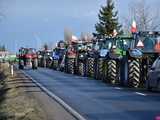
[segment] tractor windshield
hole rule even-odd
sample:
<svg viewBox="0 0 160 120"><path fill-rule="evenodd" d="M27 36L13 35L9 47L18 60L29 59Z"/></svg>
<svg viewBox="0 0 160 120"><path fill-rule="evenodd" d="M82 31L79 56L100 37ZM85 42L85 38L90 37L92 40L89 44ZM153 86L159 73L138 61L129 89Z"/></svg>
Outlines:
<svg viewBox="0 0 160 120"><path fill-rule="evenodd" d="M35 49L27 49L26 52L26 54L33 54L34 53L35 55L36 51Z"/></svg>
<svg viewBox="0 0 160 120"><path fill-rule="evenodd" d="M21 55L25 54L25 49L23 48L19 50L19 54Z"/></svg>
<svg viewBox="0 0 160 120"><path fill-rule="evenodd" d="M86 45L87 49L88 50L92 50L94 47L93 43L89 43Z"/></svg>
<svg viewBox="0 0 160 120"><path fill-rule="evenodd" d="M100 49L111 49L113 43L113 39L106 39L108 40L104 40L99 43Z"/></svg>
<svg viewBox="0 0 160 120"><path fill-rule="evenodd" d="M158 37L156 36L152 36L144 38L143 37L143 42L144 46L143 51L146 52L154 52L155 50L156 45L158 42Z"/></svg>
<svg viewBox="0 0 160 120"><path fill-rule="evenodd" d="M117 48L127 50L129 47L130 49L132 39L130 38L119 38L115 39L115 41L113 45Z"/></svg>
<svg viewBox="0 0 160 120"><path fill-rule="evenodd" d="M142 41L144 45L143 49L142 47L143 52L156 52L157 49L160 49L160 41L159 37L160 39L160 34L156 34L152 33L153 34L147 33L140 35L138 39Z"/></svg>
<svg viewBox="0 0 160 120"><path fill-rule="evenodd" d="M86 49L86 44L80 43L78 45L78 50L82 50Z"/></svg>

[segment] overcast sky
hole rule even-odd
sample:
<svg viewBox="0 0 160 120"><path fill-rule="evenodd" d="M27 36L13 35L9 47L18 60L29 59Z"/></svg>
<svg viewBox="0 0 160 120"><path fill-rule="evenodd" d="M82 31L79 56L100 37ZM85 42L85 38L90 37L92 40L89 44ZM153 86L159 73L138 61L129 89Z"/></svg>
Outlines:
<svg viewBox="0 0 160 120"><path fill-rule="evenodd" d="M50 42L55 42L59 40L64 39L64 28L70 28L76 36L79 36L81 32L92 32L95 30L94 25L98 20L97 15L99 10L101 6L105 4L106 0L0 0L0 9L1 13L5 15L0 22L0 43L6 45L9 50L16 51L18 47L22 46L31 47L37 47L47 42L52 43ZM136 0L116 0L116 6L119 11L119 17L122 22L122 18L127 15L129 3ZM155 6L160 4L160 0L146 0L151 6Z"/></svg>

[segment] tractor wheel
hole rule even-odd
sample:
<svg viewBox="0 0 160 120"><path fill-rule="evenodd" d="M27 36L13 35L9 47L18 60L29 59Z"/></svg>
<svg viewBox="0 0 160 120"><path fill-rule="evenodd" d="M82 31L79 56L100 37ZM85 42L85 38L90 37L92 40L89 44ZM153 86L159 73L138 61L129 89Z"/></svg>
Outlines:
<svg viewBox="0 0 160 120"><path fill-rule="evenodd" d="M136 88L139 87L140 83L140 60L138 59L133 60L129 61L129 85Z"/></svg>
<svg viewBox="0 0 160 120"><path fill-rule="evenodd" d="M117 64L115 60L109 60L108 63L108 78L111 83L114 84L116 83L117 75L117 67L116 69L117 65Z"/></svg>
<svg viewBox="0 0 160 120"><path fill-rule="evenodd" d="M19 65L19 69L24 69L24 66L23 65Z"/></svg>
<svg viewBox="0 0 160 120"><path fill-rule="evenodd" d="M74 74L74 59L68 59L68 72L72 74Z"/></svg>
<svg viewBox="0 0 160 120"><path fill-rule="evenodd" d="M25 61L21 60L19 62L19 69L24 69L24 62Z"/></svg>
<svg viewBox="0 0 160 120"><path fill-rule="evenodd" d="M54 60L53 63L53 67L56 71L58 67L58 60Z"/></svg>
<svg viewBox="0 0 160 120"><path fill-rule="evenodd" d="M104 74L104 60L102 59L98 59L98 63L97 61L98 65L98 69L97 67L98 72L97 73L98 79L99 79L103 80Z"/></svg>
<svg viewBox="0 0 160 120"><path fill-rule="evenodd" d="M32 62L32 69L37 69L38 67L38 63L37 59L34 59Z"/></svg>
<svg viewBox="0 0 160 120"><path fill-rule="evenodd" d="M84 76L85 74L85 67L84 63L80 62L79 65L79 70L78 68L79 72L78 71L79 75Z"/></svg>
<svg viewBox="0 0 160 120"><path fill-rule="evenodd" d="M103 80L102 78L103 82L106 82L107 84L108 80L108 60L104 59L103 68Z"/></svg>
<svg viewBox="0 0 160 120"><path fill-rule="evenodd" d="M46 59L43 59L43 67L46 67Z"/></svg>
<svg viewBox="0 0 160 120"><path fill-rule="evenodd" d="M88 61L88 71L89 77L94 77L94 58L89 58Z"/></svg>

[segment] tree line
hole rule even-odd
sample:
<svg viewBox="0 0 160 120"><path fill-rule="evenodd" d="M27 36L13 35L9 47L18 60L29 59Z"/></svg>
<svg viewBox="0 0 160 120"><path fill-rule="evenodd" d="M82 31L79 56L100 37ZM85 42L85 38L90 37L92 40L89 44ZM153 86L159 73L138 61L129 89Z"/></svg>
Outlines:
<svg viewBox="0 0 160 120"><path fill-rule="evenodd" d="M0 45L0 51L6 51L6 49L5 45Z"/></svg>

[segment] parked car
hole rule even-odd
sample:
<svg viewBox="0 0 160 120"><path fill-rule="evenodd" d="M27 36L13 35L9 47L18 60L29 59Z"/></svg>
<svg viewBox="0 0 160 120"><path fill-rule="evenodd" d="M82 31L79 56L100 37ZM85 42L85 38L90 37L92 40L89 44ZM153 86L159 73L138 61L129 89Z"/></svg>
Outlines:
<svg viewBox="0 0 160 120"><path fill-rule="evenodd" d="M160 90L160 55L155 61L151 67L148 73L148 79L146 83L147 87L148 90L152 90L154 87L156 90Z"/></svg>

